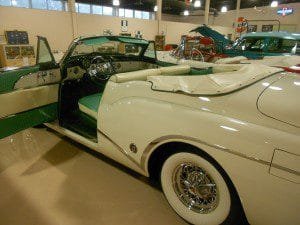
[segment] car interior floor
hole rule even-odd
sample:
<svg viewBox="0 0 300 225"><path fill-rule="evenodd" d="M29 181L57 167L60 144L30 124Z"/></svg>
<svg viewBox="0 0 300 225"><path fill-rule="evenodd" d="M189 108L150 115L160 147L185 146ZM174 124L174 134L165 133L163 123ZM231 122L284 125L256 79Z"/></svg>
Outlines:
<svg viewBox="0 0 300 225"><path fill-rule="evenodd" d="M70 80L66 81L62 84L60 93L59 112L59 117L60 125L77 133L95 142L97 141L97 121L93 118L80 111L78 104L79 100L83 97L97 93L100 93L104 91L105 84L96 84L84 77L79 80Z"/></svg>

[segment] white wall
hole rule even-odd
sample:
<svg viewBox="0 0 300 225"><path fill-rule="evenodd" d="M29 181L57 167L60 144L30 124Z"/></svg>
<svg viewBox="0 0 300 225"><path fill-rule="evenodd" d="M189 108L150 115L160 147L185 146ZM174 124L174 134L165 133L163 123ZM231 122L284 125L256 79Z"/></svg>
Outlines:
<svg viewBox="0 0 300 225"><path fill-rule="evenodd" d="M3 34L5 30L23 30L28 31L30 43L34 45L36 44L36 35L46 36L52 49L52 50L65 51L73 38L73 32L72 17L70 12L54 11L41 10L11 7L0 7L0 35ZM153 20L131 19L127 18L128 22L128 32L134 35L135 31L140 30L143 34L143 38L150 40L154 40L156 34L161 34L162 30L166 35L166 43L179 43L181 35L190 33L188 32L201 24L165 21L161 21L159 25L157 20ZM121 33L121 18L117 17L88 14L75 14L76 28L79 36L96 35L102 35L104 29L112 29L114 35ZM213 28L225 34L232 33L232 27L214 26Z"/></svg>
<svg viewBox="0 0 300 225"><path fill-rule="evenodd" d="M70 14L68 12L52 11L29 9L24 8L6 7L0 7L0 35L3 35L5 30L23 30L27 31L29 35L29 39L31 44L36 44L36 36L38 35L47 37L52 48L58 50L65 50L71 41L72 39L72 27Z"/></svg>
<svg viewBox="0 0 300 225"><path fill-rule="evenodd" d="M277 8L265 7L259 7L257 11L253 8L245 9L241 9L239 15L241 17L243 17L248 20L280 20L283 30L286 28L293 28L289 31L300 32L300 3L291 3L293 4L284 5L290 7L294 8L294 14L290 15L284 17L277 15L277 9L283 6L282 4ZM231 10L225 13L220 13L213 21L212 25L217 25L221 26L232 27L235 20L236 14L236 10ZM277 24L273 22L252 22L251 24L258 24L258 31L261 31L261 24Z"/></svg>

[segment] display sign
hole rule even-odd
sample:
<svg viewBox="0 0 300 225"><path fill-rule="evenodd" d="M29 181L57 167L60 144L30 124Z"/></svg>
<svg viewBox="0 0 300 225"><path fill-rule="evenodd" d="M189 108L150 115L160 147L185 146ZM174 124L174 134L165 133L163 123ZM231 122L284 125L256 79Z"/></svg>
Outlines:
<svg viewBox="0 0 300 225"><path fill-rule="evenodd" d="M236 30L236 32L241 33L246 30L247 26L247 20L243 17L239 17L237 21L238 22Z"/></svg>
<svg viewBox="0 0 300 225"><path fill-rule="evenodd" d="M121 31L123 32L127 32L128 30L128 21L126 20L121 20Z"/></svg>
<svg viewBox="0 0 300 225"><path fill-rule="evenodd" d="M273 25L262 25L262 32L268 32L273 31Z"/></svg>
<svg viewBox="0 0 300 225"><path fill-rule="evenodd" d="M257 25L248 25L247 30L247 32L256 32L257 30Z"/></svg>
<svg viewBox="0 0 300 225"><path fill-rule="evenodd" d="M280 8L277 10L277 14L283 16L284 16L288 15L293 14L294 10L293 8L289 7L282 7L284 8Z"/></svg>

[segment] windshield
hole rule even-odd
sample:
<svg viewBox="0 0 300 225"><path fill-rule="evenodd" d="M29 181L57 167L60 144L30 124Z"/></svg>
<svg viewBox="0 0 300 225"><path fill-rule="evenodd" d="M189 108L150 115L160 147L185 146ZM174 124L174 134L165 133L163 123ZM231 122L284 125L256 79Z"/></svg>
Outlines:
<svg viewBox="0 0 300 225"><path fill-rule="evenodd" d="M144 40L135 39L119 37L120 38L113 38L115 39L104 37L98 37L100 38L86 39L78 42L74 49L73 50L71 56L85 55L87 54L94 53L98 53L108 55L118 55L135 56L139 56L147 46L148 42Z"/></svg>
<svg viewBox="0 0 300 225"><path fill-rule="evenodd" d="M300 54L300 40L288 39L287 39L272 37L271 37L268 42L266 37L245 37L245 38L237 40L233 46L234 49L245 51L254 51L258 52L264 50L266 45L266 50L267 52L276 53L283 53Z"/></svg>
<svg viewBox="0 0 300 225"><path fill-rule="evenodd" d="M271 38L268 47L268 51L270 52L281 53L285 53L300 54L300 40L287 39L275 38Z"/></svg>
<svg viewBox="0 0 300 225"><path fill-rule="evenodd" d="M248 37L250 38L246 38L240 39L233 45L235 49L245 51L262 51L264 48L265 38L263 37Z"/></svg>

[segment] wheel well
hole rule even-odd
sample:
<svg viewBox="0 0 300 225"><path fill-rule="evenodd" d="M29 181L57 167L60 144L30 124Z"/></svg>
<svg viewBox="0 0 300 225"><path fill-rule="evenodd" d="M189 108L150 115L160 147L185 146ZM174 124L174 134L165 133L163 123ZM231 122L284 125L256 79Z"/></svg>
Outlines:
<svg viewBox="0 0 300 225"><path fill-rule="evenodd" d="M232 196L234 204L238 204L242 211L241 216L243 223L240 224L249 224L246 217L240 198L236 189L234 185L229 176L217 161L206 152L199 148L193 145L187 143L181 142L168 142L157 147L153 152L150 157L148 161L148 170L150 178L153 181L160 184L160 175L161 169L165 160L170 156L178 152L185 151L191 152L202 156L207 159L214 164L214 165L220 172L227 181L229 187L233 192Z"/></svg>

